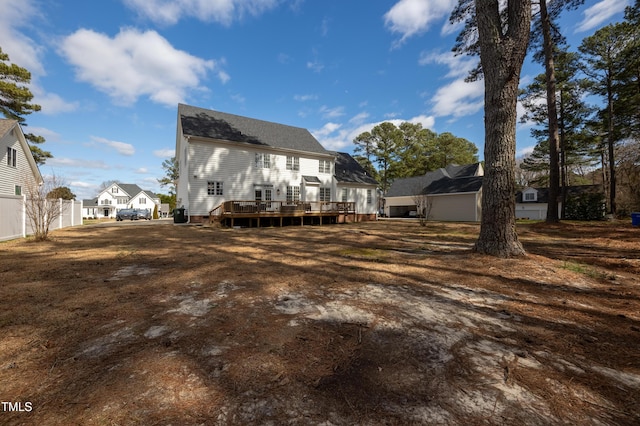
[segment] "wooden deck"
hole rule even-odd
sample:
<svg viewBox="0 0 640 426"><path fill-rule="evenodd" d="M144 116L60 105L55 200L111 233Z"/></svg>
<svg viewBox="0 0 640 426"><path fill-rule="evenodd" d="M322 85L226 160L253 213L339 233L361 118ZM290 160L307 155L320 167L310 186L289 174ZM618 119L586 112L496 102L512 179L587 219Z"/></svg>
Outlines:
<svg viewBox="0 0 640 426"><path fill-rule="evenodd" d="M239 226L282 226L287 225L324 224L345 222L351 217L356 220L355 202L299 202L271 201L244 201L233 200L225 202L209 212L209 223L219 223L229 227Z"/></svg>

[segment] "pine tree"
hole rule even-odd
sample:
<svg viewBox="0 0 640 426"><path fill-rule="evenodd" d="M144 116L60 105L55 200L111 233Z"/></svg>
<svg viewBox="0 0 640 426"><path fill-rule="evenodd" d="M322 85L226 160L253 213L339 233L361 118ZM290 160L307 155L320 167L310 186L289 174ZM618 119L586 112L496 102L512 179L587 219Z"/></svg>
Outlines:
<svg viewBox="0 0 640 426"><path fill-rule="evenodd" d="M16 120L20 123L22 127L27 126L25 116L41 110L40 105L31 103L33 95L27 86L31 80L31 75L28 70L17 65L9 62L9 56L3 52L0 47L0 111L6 118ZM43 150L35 145L45 142L44 137L25 132L25 138L29 143L32 154L37 164L41 165L45 163L48 158L52 158L52 153Z"/></svg>

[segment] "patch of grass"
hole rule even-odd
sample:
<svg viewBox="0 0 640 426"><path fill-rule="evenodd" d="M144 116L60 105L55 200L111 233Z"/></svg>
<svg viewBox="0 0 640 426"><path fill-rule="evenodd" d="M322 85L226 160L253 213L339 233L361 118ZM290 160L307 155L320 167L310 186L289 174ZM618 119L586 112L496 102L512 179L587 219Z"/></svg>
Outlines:
<svg viewBox="0 0 640 426"><path fill-rule="evenodd" d="M565 261L562 266L562 268L570 271L582 274L594 279L606 279L608 275L604 273L589 265L584 264L575 262Z"/></svg>

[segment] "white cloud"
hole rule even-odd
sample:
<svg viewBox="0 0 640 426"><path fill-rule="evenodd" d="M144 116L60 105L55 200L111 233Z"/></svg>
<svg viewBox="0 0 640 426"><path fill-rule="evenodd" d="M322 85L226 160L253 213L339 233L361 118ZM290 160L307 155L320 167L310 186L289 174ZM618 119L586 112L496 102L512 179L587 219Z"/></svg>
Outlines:
<svg viewBox="0 0 640 426"><path fill-rule="evenodd" d="M46 74L45 68L41 61L41 57L44 53L44 48L20 31L23 27L28 32L33 31L32 24L40 18L40 14L33 0L23 0L18 2L7 0L0 0L0 33L1 46L4 53L9 55L10 62L27 69L31 72L33 76L41 76Z"/></svg>
<svg viewBox="0 0 640 426"><path fill-rule="evenodd" d="M466 55L456 55L452 52L428 51L424 51L420 53L418 61L419 65L424 66L432 64L444 65L448 67L449 71L444 77L456 78L461 77L465 78L473 68L475 68L479 60L477 57L473 57Z"/></svg>
<svg viewBox="0 0 640 426"><path fill-rule="evenodd" d="M601 1L586 9L583 13L583 19L577 26L575 31L576 33L589 31L597 27L604 22L605 22L614 15L623 11L630 2L629 0L601 0Z"/></svg>
<svg viewBox="0 0 640 426"><path fill-rule="evenodd" d="M365 112L362 112L353 117L348 121L351 123L358 124L362 123L369 117L369 113Z"/></svg>
<svg viewBox="0 0 640 426"><path fill-rule="evenodd" d="M69 102L65 100L60 96L54 93L47 93L37 85L32 85L31 90L34 97L33 102L41 106L41 113L45 115L54 115L63 113L76 111L79 107L79 102Z"/></svg>
<svg viewBox="0 0 640 426"><path fill-rule="evenodd" d="M107 170L112 168L101 161L94 161L83 159L75 159L55 156L47 160L46 165L52 167L56 166L68 168L98 169Z"/></svg>
<svg viewBox="0 0 640 426"><path fill-rule="evenodd" d="M384 16L385 26L392 32L402 34L401 39L397 41L395 45L399 46L411 36L427 31L433 22L448 16L457 2L457 0L399 0Z"/></svg>
<svg viewBox="0 0 640 426"><path fill-rule="evenodd" d="M343 106L332 108L330 108L326 106L322 106L320 109L320 113L322 114L323 118L328 119L337 118L342 116L345 115L344 108Z"/></svg>
<svg viewBox="0 0 640 426"><path fill-rule="evenodd" d="M28 70L31 74L31 83L28 88L34 96L33 102L41 106L43 114L53 114L77 110L77 104L67 102L59 95L52 93L47 93L38 83L39 78L46 75L46 65L41 61L47 49L25 34L34 33L34 27L42 18L36 2L32 0L23 0L18 2L6 0L0 0L0 33L1 47L4 53L8 55L10 62Z"/></svg>
<svg viewBox="0 0 640 426"><path fill-rule="evenodd" d="M355 138L362 133L371 131L377 125L383 122L367 123L358 123L352 119L349 122L351 126L344 126L340 124L332 122L326 124L320 129L310 131L326 149L338 151L344 151L350 149ZM403 122L418 123L422 124L423 128L433 128L436 120L431 116L420 115L409 119L402 119L386 120L398 126Z"/></svg>
<svg viewBox="0 0 640 426"><path fill-rule="evenodd" d="M536 146L529 146L519 149L516 153L516 157L519 158L524 157L532 153L535 147Z"/></svg>
<svg viewBox="0 0 640 426"><path fill-rule="evenodd" d="M325 137L335 132L343 126L341 124L329 122L324 125L321 129L314 131L315 134L320 137Z"/></svg>
<svg viewBox="0 0 640 426"><path fill-rule="evenodd" d="M162 149L153 151L153 155L160 158L170 158L175 156L175 149L171 149L165 148L166 149Z"/></svg>
<svg viewBox="0 0 640 426"><path fill-rule="evenodd" d="M127 156L131 156L135 154L135 148L130 144L122 142L109 140L101 137L91 136L91 139L95 142L106 146L115 150L120 154Z"/></svg>
<svg viewBox="0 0 640 426"><path fill-rule="evenodd" d="M446 116L461 117L474 114L483 108L484 102L484 81L477 81L469 83L465 82L464 79L458 79L445 86L439 88L431 100L433 105L432 110L436 116Z"/></svg>
<svg viewBox="0 0 640 426"><path fill-rule="evenodd" d="M236 20L242 19L246 16L258 16L278 6L279 0L124 0L125 4L139 14L159 24L171 25L175 24L184 17L194 18L206 22L216 22L226 26L230 25Z"/></svg>
<svg viewBox="0 0 640 426"><path fill-rule="evenodd" d="M305 95L294 95L294 100L301 102L309 101L318 99L318 96L316 95L311 94L307 94Z"/></svg>
<svg viewBox="0 0 640 426"><path fill-rule="evenodd" d="M136 173L141 174L146 174L148 173L148 169L144 167L141 167L136 170Z"/></svg>
<svg viewBox="0 0 640 426"><path fill-rule="evenodd" d="M450 52L442 53L438 51L422 51L418 60L419 64L424 66L432 64L443 65L449 68L445 78L455 78L451 82L439 88L430 100L432 104L432 110L436 116L452 116L456 118L474 114L484 106L484 84L482 80L467 83L463 81L477 64L477 59L462 55L457 56Z"/></svg>
<svg viewBox="0 0 640 426"><path fill-rule="evenodd" d="M72 184L71 185L82 188L91 188L95 187L95 185L88 183L80 181L74 181L70 183Z"/></svg>
<svg viewBox="0 0 640 426"><path fill-rule="evenodd" d="M81 81L87 82L111 97L116 104L130 105L142 96L148 96L153 102L171 106L183 101L189 90L201 89L200 80L206 77L208 71L216 70L217 64L212 60L205 60L176 49L165 39L154 31L141 32L134 29L123 29L114 38L86 29L81 29L64 39L60 47L61 54L75 67L76 77ZM223 83L228 79L228 75L222 71L217 70Z"/></svg>
<svg viewBox="0 0 640 426"><path fill-rule="evenodd" d="M317 60L312 61L308 61L306 65L308 69L310 69L317 73L321 72L324 68L324 64L316 59Z"/></svg>

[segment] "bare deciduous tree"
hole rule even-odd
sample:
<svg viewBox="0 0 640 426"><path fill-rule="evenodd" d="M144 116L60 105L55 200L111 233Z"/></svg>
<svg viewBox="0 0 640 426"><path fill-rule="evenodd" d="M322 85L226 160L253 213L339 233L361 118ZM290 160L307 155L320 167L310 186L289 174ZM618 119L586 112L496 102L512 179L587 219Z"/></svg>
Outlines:
<svg viewBox="0 0 640 426"><path fill-rule="evenodd" d="M414 189L412 199L416 205L417 211L417 215L421 226L425 226L430 217L433 201L424 190L425 190L425 187L421 185L417 185Z"/></svg>
<svg viewBox="0 0 640 426"><path fill-rule="evenodd" d="M61 216L64 208L59 199L49 198L49 194L56 188L64 186L59 178L54 175L44 178L44 182L40 184L33 182L24 186L25 204L26 215L32 227L34 237L36 241L43 241L48 240L51 224Z"/></svg>

